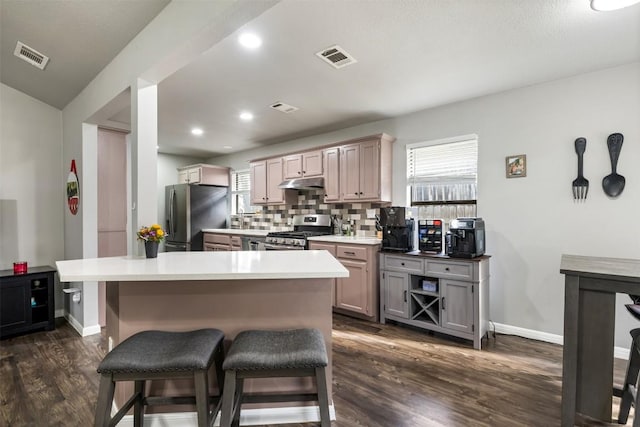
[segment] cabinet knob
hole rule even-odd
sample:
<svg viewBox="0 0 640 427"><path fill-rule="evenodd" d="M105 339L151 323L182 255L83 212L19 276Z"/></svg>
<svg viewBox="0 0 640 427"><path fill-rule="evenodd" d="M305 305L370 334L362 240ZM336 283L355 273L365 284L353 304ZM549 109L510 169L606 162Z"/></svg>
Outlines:
<svg viewBox="0 0 640 427"><path fill-rule="evenodd" d="M405 266L405 263L403 262L400 263L402 264L400 265Z"/></svg>
<svg viewBox="0 0 640 427"><path fill-rule="evenodd" d="M300 171L298 171L297 174L300 175L303 173Z"/></svg>
<svg viewBox="0 0 640 427"><path fill-rule="evenodd" d="M307 173L305 172L307 171L302 171L303 174Z"/></svg>
<svg viewBox="0 0 640 427"><path fill-rule="evenodd" d="M362 195L363 193L364 192L359 192L359 195Z"/></svg>
<svg viewBox="0 0 640 427"><path fill-rule="evenodd" d="M446 271L450 271L450 268L448 267L445 268Z"/></svg>

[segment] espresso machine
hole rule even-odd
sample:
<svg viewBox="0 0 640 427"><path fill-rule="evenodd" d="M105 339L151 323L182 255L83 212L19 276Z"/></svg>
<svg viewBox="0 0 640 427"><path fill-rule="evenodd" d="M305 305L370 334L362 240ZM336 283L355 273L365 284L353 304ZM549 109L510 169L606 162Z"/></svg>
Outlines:
<svg viewBox="0 0 640 427"><path fill-rule="evenodd" d="M485 253L485 225L482 218L459 218L451 221L450 228L446 235L446 254L451 257L462 258L473 258L481 256Z"/></svg>
<svg viewBox="0 0 640 427"><path fill-rule="evenodd" d="M383 232L382 243L382 250L405 252L409 252L413 251L414 230L414 219L406 219L406 209L403 207L388 207L386 208L381 208L380 223Z"/></svg>

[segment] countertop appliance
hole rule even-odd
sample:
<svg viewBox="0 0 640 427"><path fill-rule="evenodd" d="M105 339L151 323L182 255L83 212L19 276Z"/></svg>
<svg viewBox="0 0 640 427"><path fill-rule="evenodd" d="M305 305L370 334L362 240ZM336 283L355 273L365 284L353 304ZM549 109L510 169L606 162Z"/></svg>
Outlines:
<svg viewBox="0 0 640 427"><path fill-rule="evenodd" d="M404 252L409 252L413 250L414 244L414 219L406 219L406 209L403 207L388 207L381 208L380 223L382 227L382 250Z"/></svg>
<svg viewBox="0 0 640 427"><path fill-rule="evenodd" d="M440 219L424 219L422 220L418 220L418 244L420 252L432 252L439 253L443 252L443 221Z"/></svg>
<svg viewBox="0 0 640 427"><path fill-rule="evenodd" d="M473 258L481 256L485 253L485 224L482 218L459 218L451 221L449 231L446 235L446 254L451 257L464 258Z"/></svg>
<svg viewBox="0 0 640 427"><path fill-rule="evenodd" d="M332 234L332 225L331 216L323 214L307 214L305 215L294 215L292 222L294 227L293 231L281 231L269 232L265 239L264 250L304 250L308 248L308 237Z"/></svg>
<svg viewBox="0 0 640 427"><path fill-rule="evenodd" d="M167 236L165 240L165 250L169 252L174 251L203 251L203 235L201 229L206 228L227 228L228 208L228 187L186 184L177 184L165 187L166 198L165 203Z"/></svg>

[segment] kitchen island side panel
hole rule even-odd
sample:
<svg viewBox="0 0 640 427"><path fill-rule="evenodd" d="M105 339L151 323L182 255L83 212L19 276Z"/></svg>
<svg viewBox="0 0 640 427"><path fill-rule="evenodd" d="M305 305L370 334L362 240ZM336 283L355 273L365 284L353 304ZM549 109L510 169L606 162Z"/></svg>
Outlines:
<svg viewBox="0 0 640 427"><path fill-rule="evenodd" d="M110 282L107 287L107 336L112 338L114 346L136 332L147 330L183 331L209 327L222 330L225 335L225 346L227 350L232 340L240 331L250 329L288 329L312 327L317 328L323 333L329 358L329 365L327 369L327 386L331 402L332 367L331 354L332 302L331 297L333 279L267 279L249 280ZM246 381L245 390L251 392L281 391L312 392L314 388L309 378L277 378ZM193 393L192 385L187 381L157 381L151 384L150 390L151 394ZM116 405L121 406L133 389L133 385L128 383L118 383L116 393ZM179 407L150 407L147 412L169 412L191 410ZM288 402L268 406L298 406L306 403ZM215 383L213 374L210 380Z"/></svg>

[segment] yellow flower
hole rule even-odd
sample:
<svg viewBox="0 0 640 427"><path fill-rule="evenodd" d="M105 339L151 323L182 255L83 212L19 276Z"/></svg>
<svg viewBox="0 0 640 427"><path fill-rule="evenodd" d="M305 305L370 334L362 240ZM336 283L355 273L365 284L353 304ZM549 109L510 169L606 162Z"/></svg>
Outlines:
<svg viewBox="0 0 640 427"><path fill-rule="evenodd" d="M156 233L158 237L160 237L164 236L164 231L162 229L158 229Z"/></svg>

